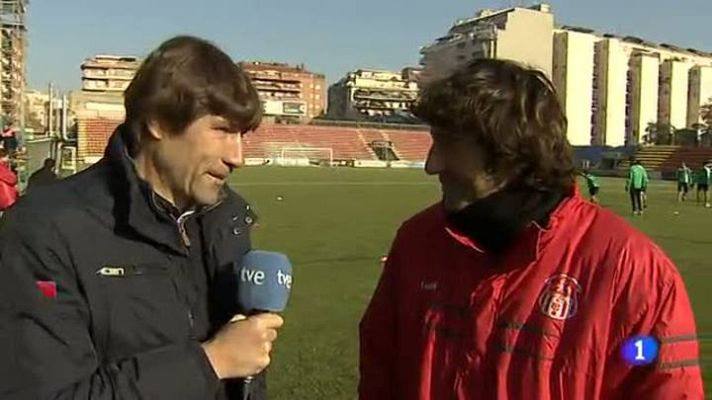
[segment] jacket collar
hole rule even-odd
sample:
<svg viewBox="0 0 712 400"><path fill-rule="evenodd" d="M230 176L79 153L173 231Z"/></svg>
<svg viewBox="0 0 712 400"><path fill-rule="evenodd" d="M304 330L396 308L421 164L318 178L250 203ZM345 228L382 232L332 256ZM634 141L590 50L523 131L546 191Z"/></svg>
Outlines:
<svg viewBox="0 0 712 400"><path fill-rule="evenodd" d="M571 212L575 208L583 202L579 188L575 185L572 193L565 197L550 214L547 225L543 226L533 221L525 227L520 235L512 245L511 249L506 252L501 256L508 259L507 264L513 267L525 266L538 259L543 249L549 242L557 229ZM439 215L447 235L455 242L460 245L471 249L480 254L489 254L482 245L473 240L453 226L448 222L446 213L442 206L438 206Z"/></svg>
<svg viewBox="0 0 712 400"><path fill-rule="evenodd" d="M167 208L165 200L160 199L148 183L139 178L133 161L128 152L127 142L131 133L127 126L122 124L115 131L110 138L105 152L105 156L112 168L114 178L112 184L113 195L116 200L115 205L115 214L117 223L129 228L148 240L169 248L177 253L184 254L186 250L182 242L174 214L174 210Z"/></svg>

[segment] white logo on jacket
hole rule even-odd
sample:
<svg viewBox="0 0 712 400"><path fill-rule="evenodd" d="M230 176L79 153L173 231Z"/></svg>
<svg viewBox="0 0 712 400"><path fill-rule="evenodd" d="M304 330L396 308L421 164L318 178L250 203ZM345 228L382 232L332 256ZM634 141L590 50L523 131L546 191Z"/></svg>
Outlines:
<svg viewBox="0 0 712 400"><path fill-rule="evenodd" d="M565 274L557 274L547 279L537 301L541 312L546 316L558 320L565 320L571 318L576 314L578 307L578 295L581 291L581 287L576 279Z"/></svg>

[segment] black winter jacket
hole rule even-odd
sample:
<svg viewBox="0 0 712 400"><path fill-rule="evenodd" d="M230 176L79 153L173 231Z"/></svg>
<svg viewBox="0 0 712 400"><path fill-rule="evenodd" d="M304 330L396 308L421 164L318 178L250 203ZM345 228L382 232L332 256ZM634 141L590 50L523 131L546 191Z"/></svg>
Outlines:
<svg viewBox="0 0 712 400"><path fill-rule="evenodd" d="M256 217L242 197L227 189L225 199L216 206L179 221L169 213L146 184L138 178L123 139L125 128L120 127L111 138L104 158L92 167L68 179L38 188L20 201L3 219L0 229L0 399L157 399L175 400L212 399L241 399L241 381L219 381L200 345L237 313L234 268L250 248L249 230ZM251 399L266 399L263 373L253 382Z"/></svg>

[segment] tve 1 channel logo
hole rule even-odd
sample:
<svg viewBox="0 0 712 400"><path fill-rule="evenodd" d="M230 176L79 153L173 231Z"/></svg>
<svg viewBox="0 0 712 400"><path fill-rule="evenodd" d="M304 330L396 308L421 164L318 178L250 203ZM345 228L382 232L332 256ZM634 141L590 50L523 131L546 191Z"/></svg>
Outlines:
<svg viewBox="0 0 712 400"><path fill-rule="evenodd" d="M621 354L624 360L628 363L635 366L641 366L650 364L656 361L659 353L660 346L658 340L651 336L635 336L625 341L621 350Z"/></svg>

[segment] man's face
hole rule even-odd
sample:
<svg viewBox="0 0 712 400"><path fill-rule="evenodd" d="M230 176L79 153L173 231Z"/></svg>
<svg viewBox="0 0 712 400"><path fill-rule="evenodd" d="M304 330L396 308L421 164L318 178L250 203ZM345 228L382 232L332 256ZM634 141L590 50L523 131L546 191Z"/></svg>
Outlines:
<svg viewBox="0 0 712 400"><path fill-rule="evenodd" d="M211 205L218 201L220 192L232 170L242 165L242 147L241 134L232 130L227 120L219 116L209 115L196 119L182 132L174 134L162 134L160 140L157 140L153 160L164 190L171 193L175 205L181 208L193 205Z"/></svg>
<svg viewBox="0 0 712 400"><path fill-rule="evenodd" d="M472 140L467 138L456 138L449 132L436 128L432 128L431 133L433 140L426 163L425 172L431 175L438 175L443 196L443 205L448 212L455 212L461 210L477 200L485 197L495 192L503 187L505 182L500 181L486 171L484 153L483 149Z"/></svg>

